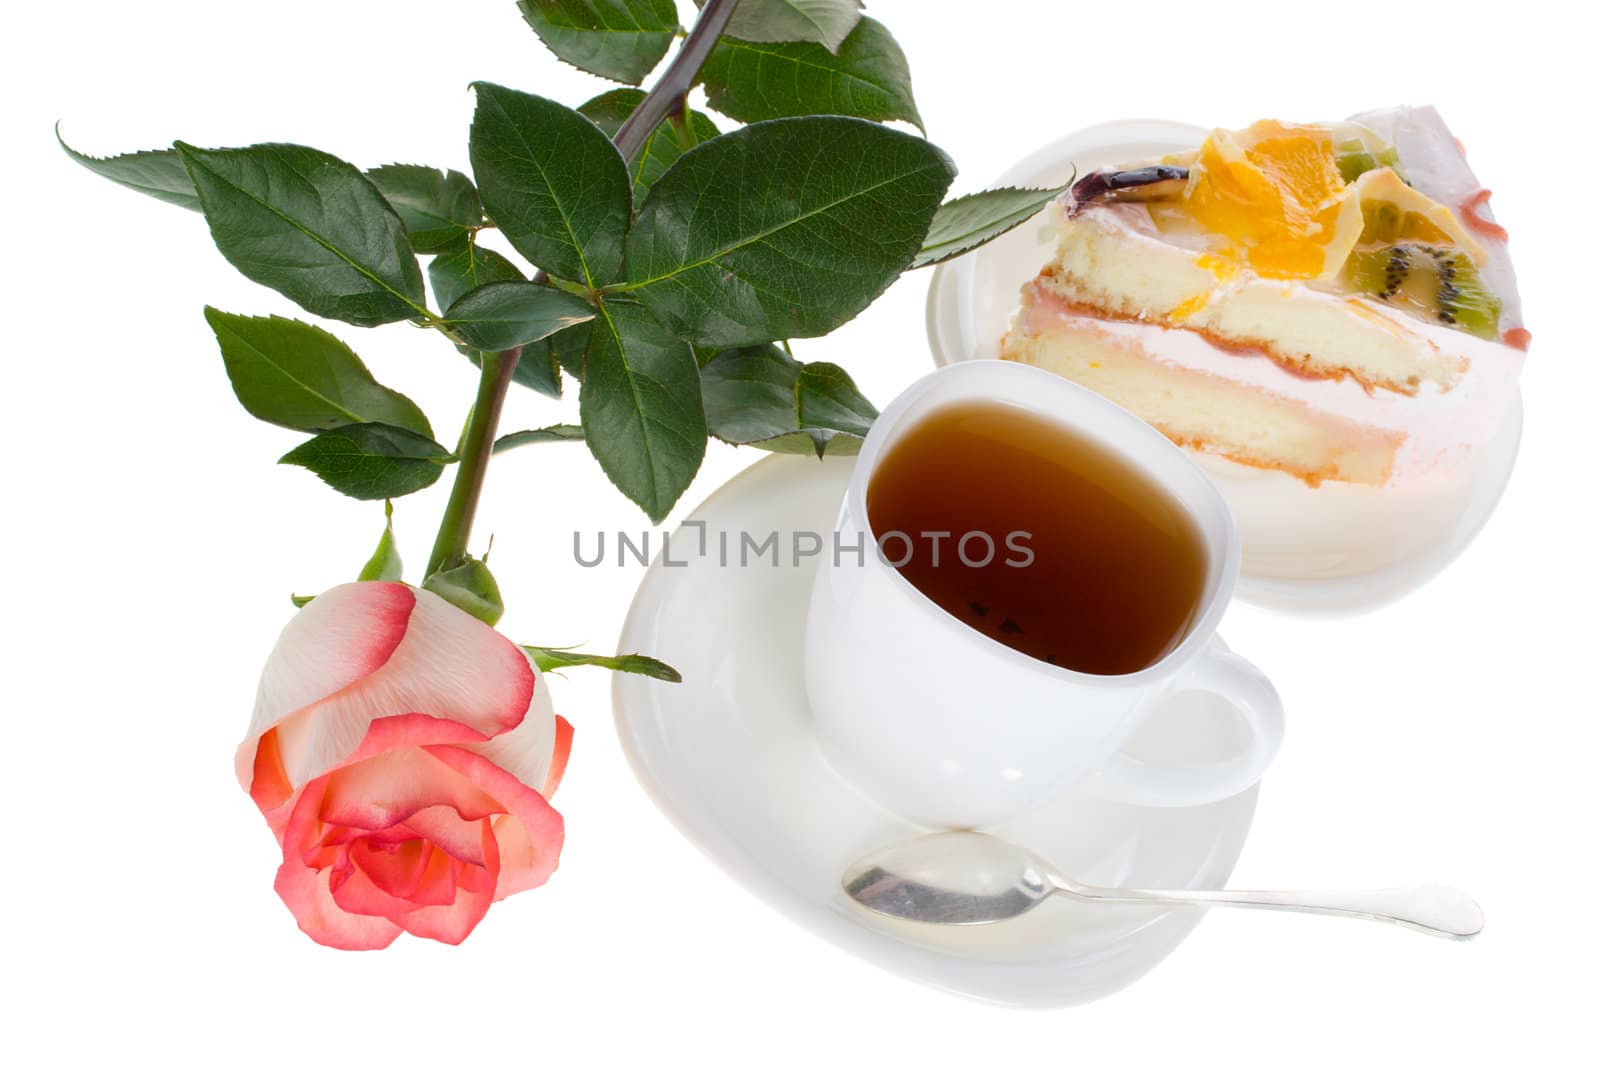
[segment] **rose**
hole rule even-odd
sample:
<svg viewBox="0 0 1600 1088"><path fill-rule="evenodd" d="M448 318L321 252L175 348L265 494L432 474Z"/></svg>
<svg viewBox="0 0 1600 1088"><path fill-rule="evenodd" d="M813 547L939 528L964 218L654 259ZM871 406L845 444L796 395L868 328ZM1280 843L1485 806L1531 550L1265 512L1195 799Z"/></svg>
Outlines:
<svg viewBox="0 0 1600 1088"><path fill-rule="evenodd" d="M249 734L236 755L237 772L284 851L274 886L304 932L324 945L348 949L384 948L402 931L454 944L469 935L494 900L541 885L556 867L564 835L563 819L547 801L561 778L571 744L571 725L556 715L539 671L523 650L437 595L394 582L357 582L320 594L288 623L264 666Z"/></svg>

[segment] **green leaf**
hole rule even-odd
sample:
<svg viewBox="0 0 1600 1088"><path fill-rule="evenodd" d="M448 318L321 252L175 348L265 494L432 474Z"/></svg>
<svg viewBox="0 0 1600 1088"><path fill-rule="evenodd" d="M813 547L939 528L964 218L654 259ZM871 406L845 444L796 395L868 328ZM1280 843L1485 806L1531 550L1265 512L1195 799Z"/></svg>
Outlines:
<svg viewBox="0 0 1600 1088"><path fill-rule="evenodd" d="M774 345L722 352L700 372L708 431L714 436L732 444L756 444L782 452L805 452L821 456L826 452L854 452L878 413L842 368L829 363L800 363Z"/></svg>
<svg viewBox="0 0 1600 1088"><path fill-rule="evenodd" d="M546 672L570 666L589 665L675 683L682 681L682 676L676 669L654 658L638 654L611 656L592 655L561 649L523 645L522 649L529 653L540 670Z"/></svg>
<svg viewBox="0 0 1600 1088"><path fill-rule="evenodd" d="M517 250L545 272L593 287L608 282L621 264L623 239L631 216L631 184L626 166L612 142L586 117L553 101L481 82L474 84L478 101L469 138L472 165L487 212Z"/></svg>
<svg viewBox="0 0 1600 1088"><path fill-rule="evenodd" d="M680 27L673 0L518 0L524 18L554 55L581 70L623 83L639 84L664 56Z"/></svg>
<svg viewBox="0 0 1600 1088"><path fill-rule="evenodd" d="M706 432L696 362L687 344L669 335L637 304L613 300L602 304L591 333L580 396L581 423L590 449L613 484L657 523L663 519L694 477L706 451Z"/></svg>
<svg viewBox="0 0 1600 1088"><path fill-rule="evenodd" d="M368 327L407 318L427 317L421 275L402 221L373 184L353 166L315 149L285 144L262 144L238 149L204 150L180 142L176 146L199 194L216 246L246 277L277 290L312 313Z"/></svg>
<svg viewBox="0 0 1600 1088"><path fill-rule="evenodd" d="M942 205L935 214L927 236L911 267L918 268L944 261L968 252L1005 233L1030 219L1067 188L1069 183L1050 189L1002 188L961 196Z"/></svg>
<svg viewBox="0 0 1600 1088"><path fill-rule="evenodd" d="M863 18L834 54L820 44L751 42L728 36L719 42L702 70L710 107L728 116L746 122L815 114L839 114L880 121L905 120L924 128L912 94L910 70L903 52L886 27L871 18Z"/></svg>
<svg viewBox="0 0 1600 1088"><path fill-rule="evenodd" d="M522 351L512 376L512 382L554 399L559 399L563 396L562 381L562 371L548 351L541 349L547 339L529 344Z"/></svg>
<svg viewBox="0 0 1600 1088"><path fill-rule="evenodd" d="M362 500L388 499L418 491L437 481L445 464L454 459L450 452L430 438L388 423L355 423L324 432L285 454L279 462L308 468L341 493Z"/></svg>
<svg viewBox="0 0 1600 1088"><path fill-rule="evenodd" d="M61 138L58 125L56 131L57 140L64 152L76 162L99 175L133 190L192 211L201 211L201 205L193 183L175 150L148 150L97 158L76 151Z"/></svg>
<svg viewBox="0 0 1600 1088"><path fill-rule="evenodd" d="M414 250L420 253L438 253L455 248L468 239L469 231L483 225L483 209L476 189L471 180L457 170L442 171L426 166L391 164L368 170L367 175L404 222Z"/></svg>
<svg viewBox="0 0 1600 1088"><path fill-rule="evenodd" d="M508 259L497 252L477 244L475 239L469 238L465 244L437 256L429 263L428 274L439 308L446 310L464 295L485 284L504 282L526 282L520 270Z"/></svg>
<svg viewBox="0 0 1600 1088"><path fill-rule="evenodd" d="M409 398L378 383L355 353L339 339L317 327L281 316L255 317L227 313L207 306L204 314L218 341L229 380L240 403L256 418L295 430L319 432L353 423L386 423L431 437L432 430L424 414Z"/></svg>
<svg viewBox="0 0 1600 1088"><path fill-rule="evenodd" d="M291 603L297 609L301 609L315 599L317 595L291 594Z"/></svg>
<svg viewBox="0 0 1600 1088"><path fill-rule="evenodd" d="M714 122L701 112L686 108L683 115L663 121L646 139L629 164L635 206L641 206L649 189L685 150L716 137L719 132ZM629 88L618 88L596 97L578 107L579 112L590 118L609 137L614 137L622 124L645 98L645 92Z"/></svg>
<svg viewBox="0 0 1600 1088"><path fill-rule="evenodd" d="M526 349L523 356L539 354L553 367L581 380L584 360L594 322L562 330Z"/></svg>
<svg viewBox="0 0 1600 1088"><path fill-rule="evenodd" d="M374 552L364 565L358 576L358 581L399 581L403 574L402 559L396 545L393 529L393 505L385 499L385 529Z"/></svg>
<svg viewBox="0 0 1600 1088"><path fill-rule="evenodd" d="M495 578L482 560L469 557L457 566L431 574L422 583L422 589L435 593L462 610L492 626L498 623L504 612L504 602Z"/></svg>
<svg viewBox="0 0 1600 1088"><path fill-rule="evenodd" d="M480 286L493 283L522 284L527 283L519 269L503 256L469 239L465 245L434 258L429 267L429 277L439 304L446 311L467 294ZM579 356L588 337L584 324L580 323L526 346L518 361L512 381L543 394L558 398L562 395L560 374L550 346L562 337L563 331L576 334ZM482 365L477 352L468 348L461 348L477 365Z"/></svg>
<svg viewBox="0 0 1600 1088"><path fill-rule="evenodd" d="M861 0L741 0L726 29L728 35L752 41L773 42L820 42L831 51L836 51L861 18ZM703 6L704 0L696 0L697 5Z"/></svg>
<svg viewBox="0 0 1600 1088"><path fill-rule="evenodd" d="M585 438L582 425L566 424L556 424L542 428L512 432L497 438L493 445L493 453L500 453L524 446L556 442L581 441Z"/></svg>
<svg viewBox="0 0 1600 1088"><path fill-rule="evenodd" d="M593 311L580 299L566 291L545 284L500 282L487 284L473 290L454 302L444 314L445 323L470 347L486 351L503 351L542 339L559 330L594 319Z"/></svg>
<svg viewBox="0 0 1600 1088"><path fill-rule="evenodd" d="M955 169L943 152L922 139L862 120L837 117L806 117L763 122L724 134L684 154L653 187L626 242L626 289L633 290L670 333L703 346L735 347L827 333L858 314L900 274L916 253Z"/></svg>
<svg viewBox="0 0 1600 1088"><path fill-rule="evenodd" d="M563 372L581 380L584 356L587 349L592 321L564 328L543 339L524 347L513 381L555 398L561 397L562 376Z"/></svg>

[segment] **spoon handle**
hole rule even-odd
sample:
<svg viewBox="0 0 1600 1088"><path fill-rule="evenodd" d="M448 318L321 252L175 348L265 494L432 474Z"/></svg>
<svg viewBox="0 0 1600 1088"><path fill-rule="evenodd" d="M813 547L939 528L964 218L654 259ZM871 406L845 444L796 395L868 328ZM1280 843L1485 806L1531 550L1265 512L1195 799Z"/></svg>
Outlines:
<svg viewBox="0 0 1600 1088"><path fill-rule="evenodd" d="M1154 891L1092 888L1061 879L1054 881L1057 890L1074 898L1117 901L1158 902L1187 905L1248 907L1356 917L1402 925L1419 931L1456 939L1468 939L1483 930L1484 920L1481 910L1469 896L1455 889L1439 886L1361 891L1271 891L1219 890Z"/></svg>

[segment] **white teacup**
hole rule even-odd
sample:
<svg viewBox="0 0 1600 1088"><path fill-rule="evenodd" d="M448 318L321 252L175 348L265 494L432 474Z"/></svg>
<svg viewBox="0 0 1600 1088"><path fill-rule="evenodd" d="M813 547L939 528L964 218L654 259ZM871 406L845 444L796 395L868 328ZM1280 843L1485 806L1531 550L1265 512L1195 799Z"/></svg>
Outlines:
<svg viewBox="0 0 1600 1088"><path fill-rule="evenodd" d="M1034 808L1080 782L1105 796L1142 805L1181 806L1213 802L1247 789L1262 775L1282 741L1283 711L1277 692L1259 670L1212 639L1233 592L1241 557L1233 518L1216 488L1183 452L1137 417L1084 388L1036 368L994 359L945 366L911 385L881 413L860 450L836 527L846 548L864 535L868 545L858 554L838 548L820 564L810 604L806 634L806 682L822 751L837 771L889 809L922 824L937 827L983 827ZM1125 675L1087 675L1039 661L972 628L931 601L874 548L866 505L867 488L884 454L912 424L945 405L974 399L1016 406L1051 419L1137 463L1198 525L1208 558L1203 600L1192 628L1175 648L1147 668ZM1231 702L1249 729L1245 749L1220 763L1162 767L1121 751L1156 706L1172 695L1196 688Z"/></svg>

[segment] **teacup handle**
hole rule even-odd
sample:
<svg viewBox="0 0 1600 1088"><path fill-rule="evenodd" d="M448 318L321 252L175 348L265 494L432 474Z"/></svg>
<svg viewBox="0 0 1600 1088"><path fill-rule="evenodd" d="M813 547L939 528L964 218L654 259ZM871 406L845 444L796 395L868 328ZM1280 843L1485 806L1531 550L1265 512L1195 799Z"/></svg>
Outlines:
<svg viewBox="0 0 1600 1088"><path fill-rule="evenodd" d="M1219 641L1212 641L1177 681L1169 697L1188 690L1208 691L1227 701L1241 715L1251 734L1245 750L1225 759L1198 766L1160 766L1117 750L1092 782L1096 792L1110 799L1154 807L1183 807L1219 801L1248 789L1262 776L1282 743L1285 717L1280 697L1267 677L1248 660L1226 649Z"/></svg>

